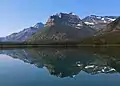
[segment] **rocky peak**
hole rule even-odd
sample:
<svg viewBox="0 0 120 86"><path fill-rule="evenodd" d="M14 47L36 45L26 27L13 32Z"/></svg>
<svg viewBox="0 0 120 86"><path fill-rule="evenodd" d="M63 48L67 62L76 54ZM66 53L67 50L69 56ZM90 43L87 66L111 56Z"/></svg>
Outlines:
<svg viewBox="0 0 120 86"><path fill-rule="evenodd" d="M65 25L75 27L82 26L83 24L83 23L79 17L73 13L72 12L70 13L58 13L54 15L50 16L50 17L46 23L46 26L51 26L57 24Z"/></svg>

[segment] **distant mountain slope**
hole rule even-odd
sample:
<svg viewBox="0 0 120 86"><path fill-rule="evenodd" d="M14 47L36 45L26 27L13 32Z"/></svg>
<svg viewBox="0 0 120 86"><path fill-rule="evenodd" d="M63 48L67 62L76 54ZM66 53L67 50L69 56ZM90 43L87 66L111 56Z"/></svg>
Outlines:
<svg viewBox="0 0 120 86"><path fill-rule="evenodd" d="M4 40L4 37L0 37L0 42Z"/></svg>
<svg viewBox="0 0 120 86"><path fill-rule="evenodd" d="M105 27L106 27L106 25L114 21L119 17L117 16L101 16L91 15L89 16L88 16L81 20L83 21L83 22L91 27L96 29L99 30Z"/></svg>
<svg viewBox="0 0 120 86"><path fill-rule="evenodd" d="M1 41L5 42L3 41L7 42L9 41L12 42L21 42L25 41L28 37L38 30L44 26L42 23L37 23L35 26L27 28L17 33L14 33L5 37L0 38L0 42Z"/></svg>
<svg viewBox="0 0 120 86"><path fill-rule="evenodd" d="M119 16L116 20L110 23L105 27L107 28L102 29L101 32L106 33L104 32L109 32L120 31L120 18Z"/></svg>
<svg viewBox="0 0 120 86"><path fill-rule="evenodd" d="M28 39L27 41L33 43L42 43L40 42L45 41L46 43L53 42L69 41L75 41L80 39L81 38L87 37L93 35L95 32L95 30L91 28L83 22L82 21L78 16L71 13L62 13L58 14L51 16L50 17L46 23L44 28L43 28L34 34L29 38Z"/></svg>
<svg viewBox="0 0 120 86"><path fill-rule="evenodd" d="M109 24L103 29L95 35L92 37L90 37L86 39L84 39L83 43L86 44L84 43L91 44L95 44L93 43L100 44L120 44L120 17L118 18L114 21Z"/></svg>

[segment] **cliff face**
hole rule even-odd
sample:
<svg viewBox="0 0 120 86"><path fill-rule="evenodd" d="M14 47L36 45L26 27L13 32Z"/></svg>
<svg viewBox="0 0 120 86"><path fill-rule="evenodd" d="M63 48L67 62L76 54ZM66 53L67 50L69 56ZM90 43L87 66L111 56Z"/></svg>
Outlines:
<svg viewBox="0 0 120 86"><path fill-rule="evenodd" d="M70 14L66 13L61 13L54 15L50 16L50 17L46 23L46 26L50 26L60 24L58 25L62 24L60 25L65 25L75 27L79 24L82 24L80 25L84 24L78 16L73 14L74 13L68 13Z"/></svg>

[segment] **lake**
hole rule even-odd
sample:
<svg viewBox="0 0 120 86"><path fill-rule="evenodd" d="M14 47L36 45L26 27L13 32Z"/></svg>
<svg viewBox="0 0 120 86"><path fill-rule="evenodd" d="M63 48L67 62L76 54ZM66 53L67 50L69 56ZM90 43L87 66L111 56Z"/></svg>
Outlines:
<svg viewBox="0 0 120 86"><path fill-rule="evenodd" d="M26 49L21 48L17 49L1 49L0 52L0 86L120 86L120 48L118 47L82 47L80 48L24 48Z"/></svg>

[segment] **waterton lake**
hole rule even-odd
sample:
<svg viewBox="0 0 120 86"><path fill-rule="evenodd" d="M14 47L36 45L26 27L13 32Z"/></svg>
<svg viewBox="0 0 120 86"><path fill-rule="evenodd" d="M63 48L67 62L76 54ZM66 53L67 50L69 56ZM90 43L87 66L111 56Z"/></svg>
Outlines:
<svg viewBox="0 0 120 86"><path fill-rule="evenodd" d="M18 48L20 49L15 48L7 49L0 49L0 86L120 86L120 47L82 47L78 48L24 48Z"/></svg>

